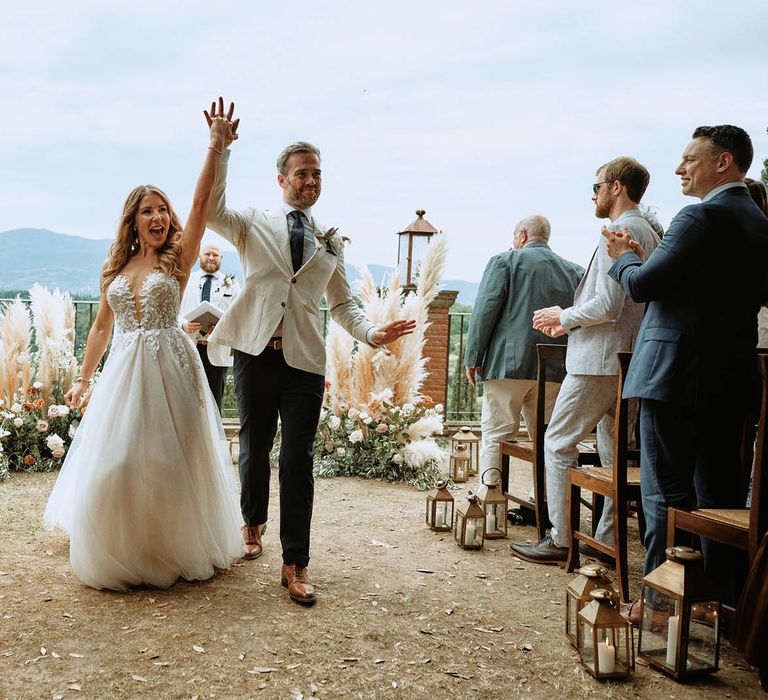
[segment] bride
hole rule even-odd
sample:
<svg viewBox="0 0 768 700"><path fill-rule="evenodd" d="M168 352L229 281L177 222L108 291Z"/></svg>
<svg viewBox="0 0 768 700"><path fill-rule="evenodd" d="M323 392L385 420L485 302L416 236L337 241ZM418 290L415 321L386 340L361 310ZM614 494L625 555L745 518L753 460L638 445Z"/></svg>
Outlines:
<svg viewBox="0 0 768 700"><path fill-rule="evenodd" d="M237 489L218 411L209 390L198 353L178 323L180 297L197 254L205 226L207 203L218 176L220 150L237 137L238 120L232 122L233 104L225 116L222 99L210 109L211 143L195 190L192 207L184 231L165 193L150 185L136 187L127 198L116 237L101 273L101 303L88 337L81 374L65 397L70 406L79 405L115 328L110 354L47 504L43 519L47 528L62 527L70 536L70 564L78 578L90 587L120 590L141 584L167 588L178 579L205 580L243 555Z"/></svg>

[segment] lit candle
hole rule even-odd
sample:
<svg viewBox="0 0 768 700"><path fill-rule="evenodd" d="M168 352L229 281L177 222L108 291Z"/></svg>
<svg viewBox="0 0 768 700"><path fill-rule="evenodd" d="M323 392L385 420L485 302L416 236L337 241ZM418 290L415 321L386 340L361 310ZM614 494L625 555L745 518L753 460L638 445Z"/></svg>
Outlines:
<svg viewBox="0 0 768 700"><path fill-rule="evenodd" d="M611 645L607 637L604 642L598 642L598 672L607 674L614 673L615 669L615 647Z"/></svg>
<svg viewBox="0 0 768 700"><path fill-rule="evenodd" d="M474 544L476 533L476 529L474 520L468 520L466 525L465 534L465 539L464 541L466 545L470 545Z"/></svg>
<svg viewBox="0 0 768 700"><path fill-rule="evenodd" d="M677 652L677 642L679 618L677 615L672 615L668 621L668 633L666 657L666 664L674 669L675 665Z"/></svg>
<svg viewBox="0 0 768 700"><path fill-rule="evenodd" d="M464 480L464 471L460 469L456 471L456 479L460 481Z"/></svg>
<svg viewBox="0 0 768 700"><path fill-rule="evenodd" d="M495 532L497 528L497 521L495 511L495 506L491 505L488 508L486 519L486 533Z"/></svg>

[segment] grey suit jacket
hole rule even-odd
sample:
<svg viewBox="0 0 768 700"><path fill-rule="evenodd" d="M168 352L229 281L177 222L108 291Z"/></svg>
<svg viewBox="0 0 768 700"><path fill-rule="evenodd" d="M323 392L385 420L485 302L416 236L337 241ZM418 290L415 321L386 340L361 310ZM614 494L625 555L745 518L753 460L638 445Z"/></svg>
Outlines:
<svg viewBox="0 0 768 700"><path fill-rule="evenodd" d="M358 341L367 343L368 331L375 327L364 315L353 299L345 273L343 244L337 236L327 242L318 239L313 254L295 274L292 267L287 218L283 211L262 211L252 208L236 211L226 207L225 194L227 165L230 152L227 148L222 155L220 177L208 208L208 226L233 244L239 253L245 279L243 289L219 322L210 337L210 341L254 355L261 354L282 319L283 352L286 362L292 367L321 375L325 373L326 358L319 304L325 293L332 318ZM324 235L328 230L314 220L316 234Z"/></svg>
<svg viewBox="0 0 768 700"><path fill-rule="evenodd" d="M613 263L601 239L583 278L576 291L573 306L562 311L561 323L569 335L566 368L569 373L587 375L618 375L617 352L632 350L643 315L644 305L631 301L617 282L607 275ZM637 209L624 213L611 223L608 230L618 230L623 226L627 227L635 240L641 243L648 256L659 243L659 237Z"/></svg>
<svg viewBox="0 0 768 700"><path fill-rule="evenodd" d="M483 366L482 379L535 379L537 367L536 343L566 343L566 338L554 340L532 328L533 310L552 304L566 306L572 303L575 289L584 271L581 267L557 255L545 243L531 242L521 249L508 251L492 257L484 272L472 314L464 361L465 365L470 367ZM561 381L562 377L553 376L548 379Z"/></svg>

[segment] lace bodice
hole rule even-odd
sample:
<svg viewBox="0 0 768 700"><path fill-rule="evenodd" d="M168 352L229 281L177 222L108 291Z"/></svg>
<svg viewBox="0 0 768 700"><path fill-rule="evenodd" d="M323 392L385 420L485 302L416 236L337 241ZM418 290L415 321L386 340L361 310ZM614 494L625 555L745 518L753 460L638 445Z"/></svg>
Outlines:
<svg viewBox="0 0 768 700"><path fill-rule="evenodd" d="M114 314L117 333L125 333L133 331L177 328L180 299L180 287L178 281L160 271L155 270L147 275L138 292L139 298L140 317L137 317L134 293L130 288L126 277L119 275L111 282L107 291L107 301Z"/></svg>

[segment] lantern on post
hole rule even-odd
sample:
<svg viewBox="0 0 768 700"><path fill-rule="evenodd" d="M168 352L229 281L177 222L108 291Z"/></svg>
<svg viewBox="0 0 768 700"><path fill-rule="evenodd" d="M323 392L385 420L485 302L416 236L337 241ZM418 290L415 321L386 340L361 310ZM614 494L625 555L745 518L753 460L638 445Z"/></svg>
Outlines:
<svg viewBox="0 0 768 700"><path fill-rule="evenodd" d="M615 596L613 590L597 589L590 592L592 600L577 614L578 622L581 629L578 634L578 647L583 665L597 680L628 678L634 668L632 627L621 615L616 604Z"/></svg>
<svg viewBox="0 0 768 700"><path fill-rule="evenodd" d="M454 527L454 538L463 549L479 549L483 547L485 531L485 520L484 513L478 502L477 496L469 492L467 501L456 508L456 515Z"/></svg>
<svg viewBox="0 0 768 700"><path fill-rule="evenodd" d="M468 426L463 426L451 437L451 443L452 451L455 447L463 445L467 447L469 451L470 460L468 476L473 476L478 473L479 465L479 448L480 438L473 433Z"/></svg>
<svg viewBox="0 0 768 700"><path fill-rule="evenodd" d="M405 230L397 233L398 239L398 257L397 262L400 273L401 284L408 292L416 287L416 275L418 267L425 253L431 237L439 232L433 225L423 218L426 212L421 209L416 211L417 219L410 224Z"/></svg>
<svg viewBox="0 0 768 700"><path fill-rule="evenodd" d="M501 476L501 470L495 467L486 470L481 477L482 484L477 493L478 502L485 514L485 539L495 539L507 537L507 500L499 486L499 480Z"/></svg>
<svg viewBox="0 0 768 700"><path fill-rule="evenodd" d="M678 680L697 675L715 672L719 669L720 623L721 602L714 599L704 571L702 554L688 547L671 547L666 550L667 560L643 579L642 614L638 645L638 656L656 668Z"/></svg>
<svg viewBox="0 0 768 700"><path fill-rule="evenodd" d="M566 586L566 634L573 646L578 649L581 627L578 623L578 614L586 605L592 601L591 591L601 589L614 591L612 583L606 576L608 568L594 563L583 565L578 571L579 575Z"/></svg>
<svg viewBox="0 0 768 700"><path fill-rule="evenodd" d="M449 531L453 528L454 505L454 499L447 487L447 480L439 480L436 484L434 489L427 493L426 510L426 523L432 530L439 531Z"/></svg>
<svg viewBox="0 0 768 700"><path fill-rule="evenodd" d="M452 448L449 460L449 473L450 477L454 482L458 483L467 482L469 475L469 469L470 457L469 448L465 445L459 445Z"/></svg>

